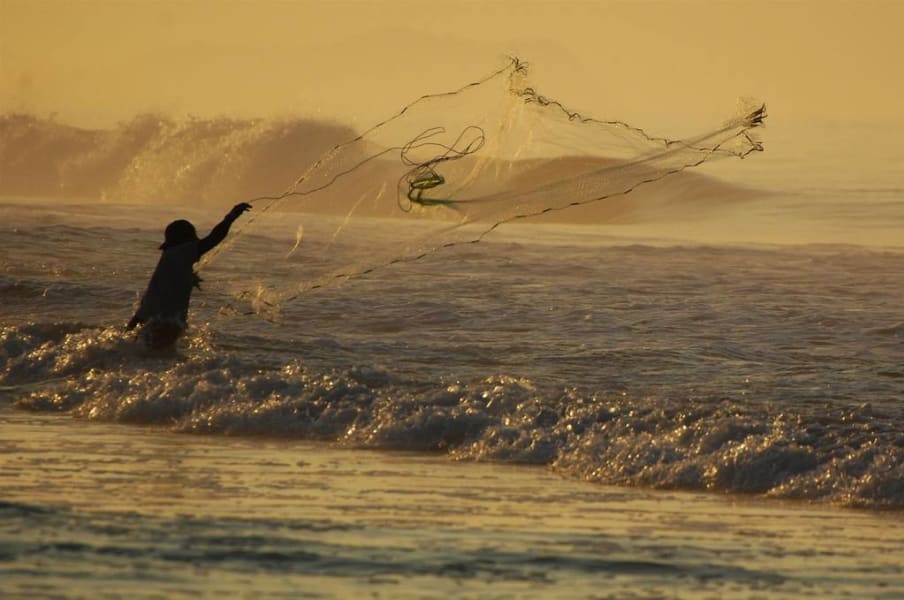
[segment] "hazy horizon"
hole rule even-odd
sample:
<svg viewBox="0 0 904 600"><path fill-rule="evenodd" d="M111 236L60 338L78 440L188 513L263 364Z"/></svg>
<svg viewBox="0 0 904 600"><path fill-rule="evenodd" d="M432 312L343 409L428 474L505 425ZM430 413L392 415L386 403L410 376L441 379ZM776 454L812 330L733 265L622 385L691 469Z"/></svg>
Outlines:
<svg viewBox="0 0 904 600"><path fill-rule="evenodd" d="M695 135L732 116L738 97L753 97L767 102L769 117L763 135L767 151L750 162L706 167L733 180L758 185L785 171L815 187L827 185L899 187L904 184L892 165L904 160L904 80L893 75L904 59L896 28L904 19L904 5L891 2L644 2L560 3L526 2L456 3L439 6L400 1L374 3L342 2L80 2L0 0L0 112L21 111L83 127L108 127L142 113L152 112L173 117L316 118L364 129L424 93L450 90L500 67L511 54L529 62L532 82L540 91L590 115L624 120L669 137Z"/></svg>
<svg viewBox="0 0 904 600"><path fill-rule="evenodd" d="M766 99L780 120L904 121L904 82L893 75L904 60L904 46L897 39L897 26L904 17L904 5L888 2L726 2L561 3L522 2L460 3L426 9L416 3L400 1L374 3L272 2L79 2L1 0L0 5L0 96L4 109L58 115L61 120L84 126L104 126L138 113L256 116L291 115L331 117L358 125L372 121L418 95L467 82L501 65L513 53L529 62L544 91L594 114L710 120L725 116L740 96Z"/></svg>

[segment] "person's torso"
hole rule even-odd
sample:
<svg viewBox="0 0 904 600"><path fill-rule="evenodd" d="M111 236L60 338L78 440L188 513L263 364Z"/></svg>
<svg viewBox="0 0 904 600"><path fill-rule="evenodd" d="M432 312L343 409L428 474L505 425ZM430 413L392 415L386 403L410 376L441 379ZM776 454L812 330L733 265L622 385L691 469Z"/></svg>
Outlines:
<svg viewBox="0 0 904 600"><path fill-rule="evenodd" d="M197 286L200 280L192 267L198 258L198 241L190 241L164 250L155 269L141 303L140 312L144 318L179 316L186 319L192 290Z"/></svg>

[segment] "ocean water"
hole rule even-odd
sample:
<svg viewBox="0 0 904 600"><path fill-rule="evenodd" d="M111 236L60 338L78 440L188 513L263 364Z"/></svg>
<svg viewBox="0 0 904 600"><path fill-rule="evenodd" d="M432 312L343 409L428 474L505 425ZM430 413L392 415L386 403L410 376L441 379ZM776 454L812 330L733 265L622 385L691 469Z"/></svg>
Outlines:
<svg viewBox="0 0 904 600"><path fill-rule="evenodd" d="M236 301L217 290L245 275L242 244L202 273L205 280L194 301L191 333L174 356L149 356L123 327L156 259L160 218L122 208L70 208L72 224L44 224L44 211L9 206L3 233L3 384L11 387L17 407L38 411L63 411L98 420L166 425L180 431L335 440L371 448L443 451L462 458L548 465L564 475L610 483L762 494L877 508L902 506L904 363L902 359L902 252L858 247L805 246L761 248L587 241L555 226L544 243L536 228L521 228L510 238L452 250L409 265L398 265L286 303L277 321L222 310ZM103 224L118 217L150 224L148 228Z"/></svg>
<svg viewBox="0 0 904 600"><path fill-rule="evenodd" d="M344 449L322 443L265 437L188 436L153 428L80 421L75 427L69 417L1 411L0 446L6 458L1 476L5 498L0 503L0 568L4 597L128 597L495 598L830 598L899 598L904 588L901 571L902 523L898 513L862 511L736 496L617 487L572 481L539 468L509 464L458 462L427 454Z"/></svg>
<svg viewBox="0 0 904 600"><path fill-rule="evenodd" d="M26 176L0 202L0 513L0 575L5 596L249 595L331 597L828 597L899 597L904 591L904 312L904 194L895 186L784 190L678 210L674 204L605 225L532 224L503 226L480 243L455 246L286 300L277 313L255 314L233 294L255 282L291 289L282 263L260 263L261 251L286 242L263 224L240 237L201 271L204 282L193 298L190 332L171 354L151 354L124 328L155 264L165 223L188 217L205 233L227 209L77 198L66 190L94 193L121 147L115 144L54 183L39 172L42 197L23 193ZM331 217L291 214L285 220L305 223L304 245L329 267L359 260L330 242ZM395 223L374 219L355 247L392 252Z"/></svg>

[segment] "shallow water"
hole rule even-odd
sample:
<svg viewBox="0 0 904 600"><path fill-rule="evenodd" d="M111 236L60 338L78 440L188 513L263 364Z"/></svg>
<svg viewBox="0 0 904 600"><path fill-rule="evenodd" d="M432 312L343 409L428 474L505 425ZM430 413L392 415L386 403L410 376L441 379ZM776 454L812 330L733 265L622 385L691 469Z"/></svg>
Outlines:
<svg viewBox="0 0 904 600"><path fill-rule="evenodd" d="M0 569L5 597L125 595L131 597L198 595L241 596L251 589L263 597L505 597L700 598L899 597L904 591L904 531L897 516L668 492L649 492L565 481L543 471L523 467L453 463L434 456L341 449L308 442L182 436L160 430L80 422L2 410L0 440L6 458L0 476L4 496L0 506Z"/></svg>
<svg viewBox="0 0 904 600"><path fill-rule="evenodd" d="M366 447L445 451L459 457L550 465L565 475L611 483L748 492L881 508L904 504L904 407L901 251L849 246L743 246L671 244L592 236L580 228L515 228L491 242L446 251L285 302L275 322L240 312L248 307L226 293L247 284L248 272L271 283L279 281L280 265L267 274L253 259L266 237L245 238L202 272L205 281L193 304L194 333L174 356L150 356L121 329L153 262L156 232L141 225L164 218L107 206L106 216L70 208L70 224L37 224L42 215L13 205L2 242L6 260L2 282L4 312L2 381L19 407L35 410L66 410L93 419L168 425L178 430L337 440ZM338 249L329 260L343 260Z"/></svg>

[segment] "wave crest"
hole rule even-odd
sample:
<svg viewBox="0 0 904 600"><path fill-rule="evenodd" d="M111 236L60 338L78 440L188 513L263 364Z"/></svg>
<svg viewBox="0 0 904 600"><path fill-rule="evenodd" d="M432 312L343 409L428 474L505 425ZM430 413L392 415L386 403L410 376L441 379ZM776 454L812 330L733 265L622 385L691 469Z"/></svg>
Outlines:
<svg viewBox="0 0 904 600"><path fill-rule="evenodd" d="M25 114L0 114L0 193L10 195L64 197L85 197L108 201L171 204L223 203L224 198L249 198L288 184L331 146L354 135L350 129L333 123L304 119L271 119L191 118L179 121L155 114L144 114L106 130L88 130Z"/></svg>
<svg viewBox="0 0 904 600"><path fill-rule="evenodd" d="M149 357L132 338L118 331L65 323L49 325L35 324L4 328L0 334L2 391L24 410L70 411L76 416L107 421L165 426L185 433L239 435L326 440L357 447L446 453L457 459L545 465L567 476L609 484L759 494L773 497L810 499L868 508L904 508L904 438L893 418L867 406L845 410L826 407L811 415L745 407L729 401L713 403L585 395L571 388L555 394L537 388L531 381L502 375L451 385L415 385L385 368L376 367L317 371L295 362L268 369L216 351L210 330L195 328L185 355Z"/></svg>

